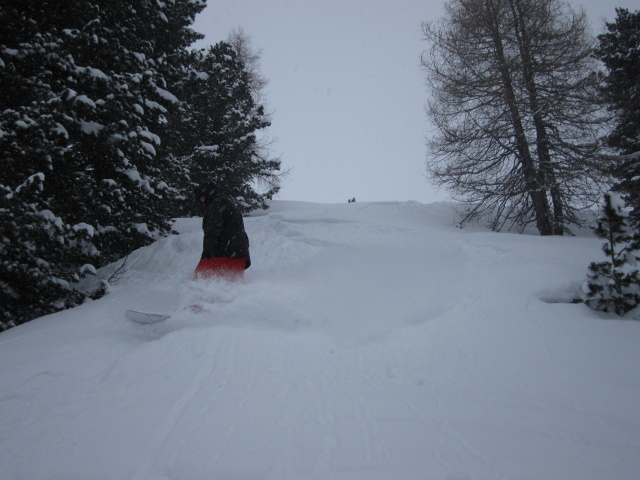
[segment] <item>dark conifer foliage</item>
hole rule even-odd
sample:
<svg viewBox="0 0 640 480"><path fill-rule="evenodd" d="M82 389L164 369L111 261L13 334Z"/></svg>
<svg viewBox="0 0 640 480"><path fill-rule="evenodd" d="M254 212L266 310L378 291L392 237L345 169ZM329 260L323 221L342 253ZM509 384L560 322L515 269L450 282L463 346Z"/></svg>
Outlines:
<svg viewBox="0 0 640 480"><path fill-rule="evenodd" d="M599 36L598 56L605 66L607 71L604 79L603 94L615 117L615 127L608 139L608 144L621 154L621 160L615 169L618 183L614 189L622 194L627 202L634 210L632 215L636 228L640 227L640 11L632 13L625 9L616 9L617 15L615 22L606 24L607 32Z"/></svg>
<svg viewBox="0 0 640 480"><path fill-rule="evenodd" d="M177 2L149 0L46 1L32 2L8 0L0 5L0 158L0 215L0 303L2 307L0 322L2 329L80 302L89 293L79 292L73 283L86 274L171 231L169 212L179 192L171 183L183 173L161 153L162 145L158 132L178 102L166 80L182 67L178 64L184 49L200 36L188 27L204 6L204 1Z"/></svg>
<svg viewBox="0 0 640 480"><path fill-rule="evenodd" d="M628 223L628 212L623 201L616 194L606 194L603 212L599 219L595 232L599 237L604 239L603 251L607 260L599 263L592 262L589 268L588 280L585 284L585 303L593 309L622 315L635 308L640 304L640 273L638 269L638 249L639 245L634 239L634 233Z"/></svg>
<svg viewBox="0 0 640 480"><path fill-rule="evenodd" d="M177 83L175 91L181 102L181 108L173 113L167 126L172 132L166 132L172 146L171 156L189 173L188 183L185 187L186 211L194 204L190 194L196 185L214 180L225 194L234 198L244 212L266 207L266 200L271 199L279 189L277 174L280 168L280 160L269 157L269 153L260 143L256 133L270 125L270 119L263 106L256 103L249 73L231 45L225 42L221 42L207 49L191 52L186 62L187 68L186 75ZM268 187L260 193L255 185L260 182Z"/></svg>
<svg viewBox="0 0 640 480"><path fill-rule="evenodd" d="M607 240L602 249L607 257L607 262L592 263L589 268L585 302L594 309L613 312L621 316L640 305L640 273L638 269L638 262L640 255L640 12L631 13L625 9L616 9L617 15L615 22L606 24L606 32L598 37L599 43L596 54L606 67L602 89L603 98L614 115L614 127L607 144L620 154L613 158L613 168L617 183L612 187L622 198L612 194L606 195L604 212L595 231L597 235Z"/></svg>

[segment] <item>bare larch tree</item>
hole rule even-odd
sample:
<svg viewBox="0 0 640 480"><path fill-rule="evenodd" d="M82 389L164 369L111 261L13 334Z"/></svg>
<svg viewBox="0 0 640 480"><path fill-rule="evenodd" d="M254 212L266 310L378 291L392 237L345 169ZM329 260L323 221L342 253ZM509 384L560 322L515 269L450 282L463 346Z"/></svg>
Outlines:
<svg viewBox="0 0 640 480"><path fill-rule="evenodd" d="M446 187L463 206L463 223L471 219L485 219L495 231L505 227L523 229L532 223L542 235L563 235L573 225L580 224L580 211L601 199L601 187L608 181L597 167L598 139L606 127L602 107L597 100L596 62L592 54L595 45L584 11L577 12L561 0L449 0L445 5L445 14L440 22L423 22L423 32L431 47L422 55L422 64L431 96L426 111L437 132L428 140L430 155L426 163L427 171L436 184Z"/></svg>

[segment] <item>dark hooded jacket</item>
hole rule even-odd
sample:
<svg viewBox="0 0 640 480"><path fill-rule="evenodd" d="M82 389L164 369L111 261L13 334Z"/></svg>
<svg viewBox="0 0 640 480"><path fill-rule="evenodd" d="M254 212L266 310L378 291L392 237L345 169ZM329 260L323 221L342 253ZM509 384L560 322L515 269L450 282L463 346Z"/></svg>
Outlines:
<svg viewBox="0 0 640 480"><path fill-rule="evenodd" d="M204 234L202 258L228 257L233 258L243 258L247 261L245 269L250 267L249 240L244 228L244 224L242 214L231 199L222 197L210 199L205 205L203 219L203 228Z"/></svg>

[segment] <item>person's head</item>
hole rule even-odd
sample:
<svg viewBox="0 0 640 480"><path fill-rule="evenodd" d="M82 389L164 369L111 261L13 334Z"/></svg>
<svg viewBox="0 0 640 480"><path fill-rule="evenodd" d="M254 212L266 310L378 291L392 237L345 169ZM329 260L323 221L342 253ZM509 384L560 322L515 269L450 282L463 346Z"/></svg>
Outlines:
<svg viewBox="0 0 640 480"><path fill-rule="evenodd" d="M194 190L194 195L197 201L204 207L212 200L219 196L219 191L216 184L214 182L210 182L199 186Z"/></svg>

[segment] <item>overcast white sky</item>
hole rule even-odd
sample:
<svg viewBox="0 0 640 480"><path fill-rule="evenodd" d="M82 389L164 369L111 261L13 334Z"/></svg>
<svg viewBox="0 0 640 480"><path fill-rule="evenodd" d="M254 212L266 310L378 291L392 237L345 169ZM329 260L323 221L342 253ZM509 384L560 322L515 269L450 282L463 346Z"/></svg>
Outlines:
<svg viewBox="0 0 640 480"><path fill-rule="evenodd" d="M276 139L273 150L292 171L284 182L278 199L333 203L345 202L353 197L360 201L414 200L425 203L447 199L446 191L436 191L425 176L424 165L426 154L425 139L429 128L423 107L428 96L420 67L420 55L427 45L422 41L421 22L442 17L442 0L208 0L208 7L197 17L194 29L206 35L204 44L212 44L225 39L233 28L240 27L251 37L255 48L262 49L261 71L268 80L267 103L274 116L267 135ZM614 21L616 7L625 7L632 11L638 9L637 1L623 0L614 3L598 0L572 1L573 6L584 5L590 16L594 33L601 33L604 19Z"/></svg>

